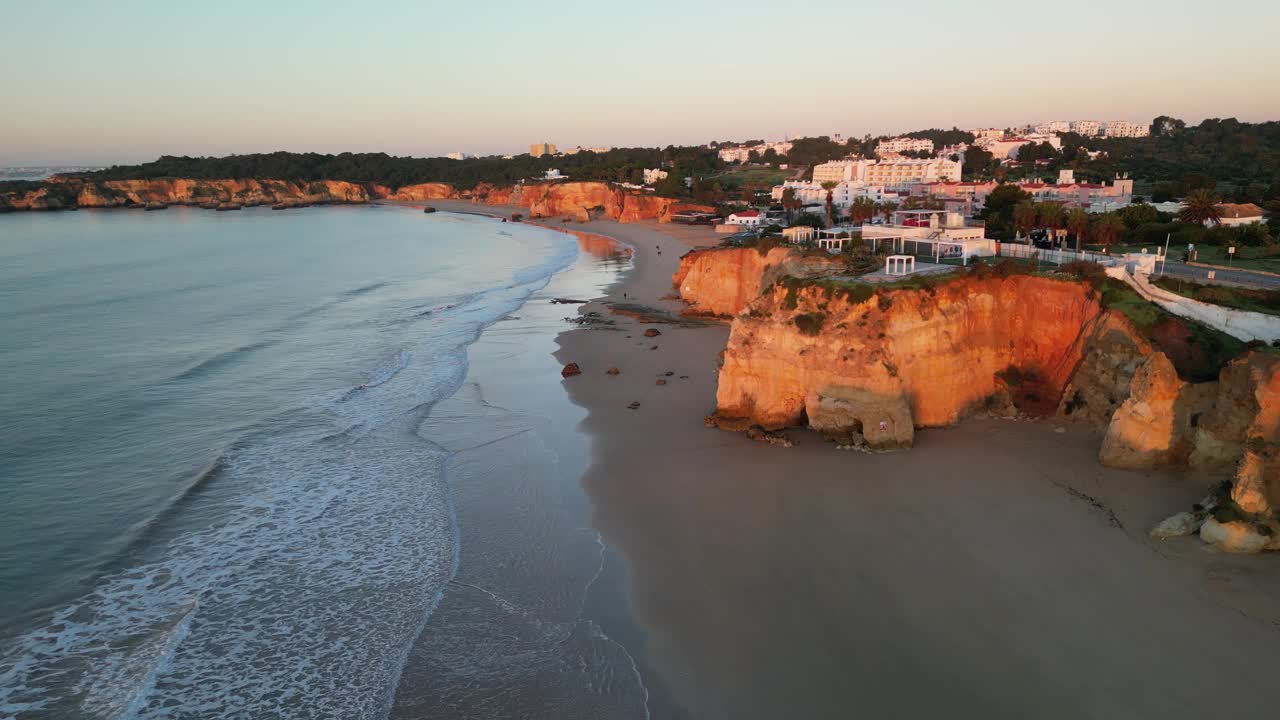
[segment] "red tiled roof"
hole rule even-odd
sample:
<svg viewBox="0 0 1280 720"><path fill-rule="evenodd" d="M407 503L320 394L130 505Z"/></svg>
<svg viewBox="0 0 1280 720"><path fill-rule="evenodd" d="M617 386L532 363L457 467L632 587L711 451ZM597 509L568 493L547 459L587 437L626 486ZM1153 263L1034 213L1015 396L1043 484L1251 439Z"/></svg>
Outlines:
<svg viewBox="0 0 1280 720"><path fill-rule="evenodd" d="M753 210L745 211L731 213L737 217L756 217L760 216L760 212Z"/></svg>
<svg viewBox="0 0 1280 720"><path fill-rule="evenodd" d="M1237 218L1260 217L1263 215L1263 209L1255 204L1251 203L1233 204L1235 203L1223 203L1216 206L1220 215L1225 218Z"/></svg>

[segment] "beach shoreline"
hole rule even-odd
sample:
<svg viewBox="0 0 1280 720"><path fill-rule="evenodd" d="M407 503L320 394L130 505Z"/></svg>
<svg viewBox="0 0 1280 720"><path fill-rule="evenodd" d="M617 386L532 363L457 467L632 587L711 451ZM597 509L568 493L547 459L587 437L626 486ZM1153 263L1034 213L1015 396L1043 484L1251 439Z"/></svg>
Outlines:
<svg viewBox="0 0 1280 720"><path fill-rule="evenodd" d="M1147 537L1150 526L1204 496L1203 480L1176 473L1118 471L1098 464L1098 431L1055 421L969 420L955 427L920 432L914 451L876 456L837 452L814 433L792 430L797 447L785 449L705 427L702 418L714 410L718 357L729 331L723 323L694 327L646 323L610 312L609 303L638 304L677 314L683 307L670 285L680 254L719 241L707 228L597 220L566 227L617 239L635 249L632 267L600 298L578 309L612 319L621 332L568 329L558 336L557 360L579 364L583 374L562 381L571 400L588 412L580 426L592 439L592 463L581 481L592 503L592 521L624 566L592 588L598 615L625 596L630 610L616 614L609 632L635 656L654 699L653 717L836 717L858 710L882 718L941 712L970 716L1076 717L1163 713L1189 717L1222 709L1220 691L1241 711L1280 698L1280 689L1262 687L1260 669L1280 642L1280 565L1275 557L1243 558L1209 552L1193 538L1161 543ZM915 691L922 678L930 682L929 693Z"/></svg>

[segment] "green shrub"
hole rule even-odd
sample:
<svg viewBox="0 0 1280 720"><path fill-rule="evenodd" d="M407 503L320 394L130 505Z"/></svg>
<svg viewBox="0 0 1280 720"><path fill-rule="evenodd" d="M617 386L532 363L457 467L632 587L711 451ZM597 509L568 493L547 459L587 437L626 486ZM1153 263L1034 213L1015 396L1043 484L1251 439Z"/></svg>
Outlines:
<svg viewBox="0 0 1280 720"><path fill-rule="evenodd" d="M793 321L802 334L809 336L819 336L828 316L825 313L817 312L797 315Z"/></svg>

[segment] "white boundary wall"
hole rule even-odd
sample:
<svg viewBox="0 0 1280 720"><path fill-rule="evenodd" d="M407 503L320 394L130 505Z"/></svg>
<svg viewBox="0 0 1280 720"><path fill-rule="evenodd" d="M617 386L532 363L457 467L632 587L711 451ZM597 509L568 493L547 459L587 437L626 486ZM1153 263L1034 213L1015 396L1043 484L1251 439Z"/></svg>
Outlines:
<svg viewBox="0 0 1280 720"><path fill-rule="evenodd" d="M1153 285L1149 281L1149 274L1140 267L1132 275L1124 265L1106 267L1106 273L1127 283L1143 297L1173 314L1200 322L1244 341L1258 340L1269 342L1280 338L1280 317L1253 312L1237 310L1202 302L1173 293Z"/></svg>

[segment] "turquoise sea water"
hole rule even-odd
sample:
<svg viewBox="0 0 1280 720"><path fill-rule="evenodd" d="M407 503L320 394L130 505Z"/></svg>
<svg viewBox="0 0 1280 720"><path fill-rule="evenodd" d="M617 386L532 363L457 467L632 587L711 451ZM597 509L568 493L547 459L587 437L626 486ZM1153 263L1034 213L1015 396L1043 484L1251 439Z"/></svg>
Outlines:
<svg viewBox="0 0 1280 720"><path fill-rule="evenodd" d="M466 349L485 328L512 312L578 254L572 238L540 229L442 213L430 216L391 206L223 213L178 209L158 213L93 211L0 216L0 365L8 382L0 418L0 717L209 717L251 707L256 716L377 717L386 713L406 655L458 564L457 520L441 475L448 453L420 431L434 404L456 392L467 372Z"/></svg>

